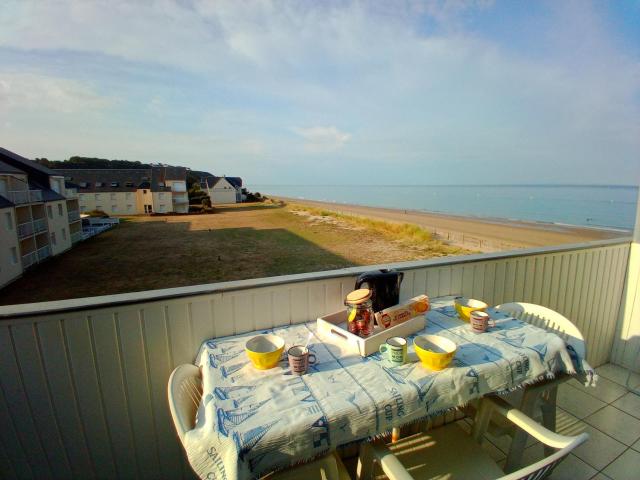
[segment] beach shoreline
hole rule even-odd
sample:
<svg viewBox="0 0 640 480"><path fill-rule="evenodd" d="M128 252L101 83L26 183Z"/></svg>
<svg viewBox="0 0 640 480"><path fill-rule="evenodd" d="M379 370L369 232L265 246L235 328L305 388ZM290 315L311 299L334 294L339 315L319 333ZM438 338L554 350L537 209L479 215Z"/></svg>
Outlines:
<svg viewBox="0 0 640 480"><path fill-rule="evenodd" d="M488 252L533 247L538 247L616 238L631 236L631 232L625 230L562 224L547 222L539 222L497 218L484 218L416 210L369 206L276 196L270 198L281 200L290 204L295 204L324 209L348 215L356 215L385 221L416 224L433 233L435 237L452 245Z"/></svg>

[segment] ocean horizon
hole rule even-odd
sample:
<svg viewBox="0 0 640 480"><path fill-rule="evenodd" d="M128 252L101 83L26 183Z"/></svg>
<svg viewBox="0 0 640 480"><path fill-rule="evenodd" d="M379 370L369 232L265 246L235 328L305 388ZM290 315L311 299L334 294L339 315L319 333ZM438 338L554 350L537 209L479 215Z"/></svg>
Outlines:
<svg viewBox="0 0 640 480"><path fill-rule="evenodd" d="M564 184L475 185L276 185L258 184L247 186L250 190L261 194L327 202L339 204L350 204L375 207L404 209L481 218L489 218L574 225L598 228L611 228L633 231L639 187L628 185L587 185Z"/></svg>

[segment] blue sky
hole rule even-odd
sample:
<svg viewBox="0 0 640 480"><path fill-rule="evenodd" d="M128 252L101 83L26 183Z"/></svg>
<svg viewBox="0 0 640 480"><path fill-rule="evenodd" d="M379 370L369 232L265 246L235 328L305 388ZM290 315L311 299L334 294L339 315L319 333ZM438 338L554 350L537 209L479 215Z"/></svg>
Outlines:
<svg viewBox="0 0 640 480"><path fill-rule="evenodd" d="M122 1L55 1L3 0L0 9L0 144L25 156L58 159L79 155L179 164L220 174L242 176L248 184L312 184L593 183L638 184L640 180L640 1L497 1L483 0L378 2L255 2L176 0Z"/></svg>

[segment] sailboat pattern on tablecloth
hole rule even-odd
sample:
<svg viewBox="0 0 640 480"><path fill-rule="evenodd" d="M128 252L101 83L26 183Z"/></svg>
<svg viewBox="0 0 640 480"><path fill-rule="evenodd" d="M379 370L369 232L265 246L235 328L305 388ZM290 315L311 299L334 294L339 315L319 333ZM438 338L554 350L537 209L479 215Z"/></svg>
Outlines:
<svg viewBox="0 0 640 480"><path fill-rule="evenodd" d="M460 349L450 368L437 372L429 371L418 362L397 367L391 366L377 354L364 358L346 352L340 345L324 342L314 323L287 326L207 341L201 347L197 362L203 371L203 383L206 387L197 428L187 433L185 444L192 466L203 475L220 467L222 461L226 477L244 479L258 477L276 469L287 467L290 462L318 457L337 447L380 434L397 426L434 415L494 391L511 389L546 374L549 366L561 367L556 346L544 331L510 318L497 317L498 326L490 332L480 335L472 334L468 323L461 324L452 305L432 310L432 319L423 331L408 336L409 350L413 351L413 339L420 334L440 334L452 339ZM303 376L292 375L285 359L271 370L259 371L252 367L244 352L245 341L260 333L273 333L283 337L287 346L306 342L310 332L312 337L310 346L317 359L316 367ZM213 448L217 452L215 462L204 454Z"/></svg>

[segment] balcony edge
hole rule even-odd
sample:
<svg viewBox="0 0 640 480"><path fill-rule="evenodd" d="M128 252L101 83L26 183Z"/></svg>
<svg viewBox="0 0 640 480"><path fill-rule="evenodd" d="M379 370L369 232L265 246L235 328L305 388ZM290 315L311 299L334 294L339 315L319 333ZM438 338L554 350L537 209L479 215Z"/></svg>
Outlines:
<svg viewBox="0 0 640 480"><path fill-rule="evenodd" d="M631 245L632 237L620 237L620 238L568 244L469 255L441 257L433 259L351 267L335 270L320 271L296 274L186 286L118 294L34 303L0 306L0 320L54 314L146 302L175 298L236 291L287 284L354 276L366 271L381 268L394 268L404 270L410 270L428 267L437 267L457 264L476 263L486 261L548 254L627 244Z"/></svg>

